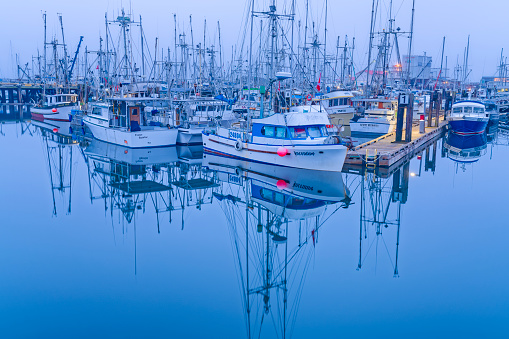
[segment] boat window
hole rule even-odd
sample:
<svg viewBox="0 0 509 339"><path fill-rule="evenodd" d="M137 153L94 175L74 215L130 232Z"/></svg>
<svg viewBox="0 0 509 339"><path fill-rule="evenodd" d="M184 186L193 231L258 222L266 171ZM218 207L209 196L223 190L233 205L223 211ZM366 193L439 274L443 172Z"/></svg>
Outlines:
<svg viewBox="0 0 509 339"><path fill-rule="evenodd" d="M309 136L315 138L323 136L321 134L320 128L316 126L307 127Z"/></svg>
<svg viewBox="0 0 509 339"><path fill-rule="evenodd" d="M326 126L320 126L320 131L321 129L322 136L327 136L328 134L328 132Z"/></svg>
<svg viewBox="0 0 509 339"><path fill-rule="evenodd" d="M453 107L452 113L462 113L462 108L460 107L455 107L454 109Z"/></svg>
<svg viewBox="0 0 509 339"><path fill-rule="evenodd" d="M273 199L273 191L272 191L265 189L261 189L260 192L260 196L261 194L262 198L268 201L272 201Z"/></svg>
<svg viewBox="0 0 509 339"><path fill-rule="evenodd" d="M93 107L92 114L97 115L101 115L101 108L99 107Z"/></svg>
<svg viewBox="0 0 509 339"><path fill-rule="evenodd" d="M339 104L339 99L334 99L334 106L338 106Z"/></svg>
<svg viewBox="0 0 509 339"><path fill-rule="evenodd" d="M262 135L266 136L267 137L274 137L275 135L275 127L273 126L265 126L263 127L262 128L262 132L261 130Z"/></svg>
<svg viewBox="0 0 509 339"><path fill-rule="evenodd" d="M333 107L333 100L331 100L333 99L329 100L329 107Z"/></svg>
<svg viewBox="0 0 509 339"><path fill-rule="evenodd" d="M281 126L277 126L276 129L276 137L278 138L282 138L282 139L286 138L286 127Z"/></svg>
<svg viewBox="0 0 509 339"><path fill-rule="evenodd" d="M274 202L279 205L282 206L284 206L285 202L285 195L281 194L283 193L275 192L274 197Z"/></svg>
<svg viewBox="0 0 509 339"><path fill-rule="evenodd" d="M473 109L472 111L472 107L463 107L463 113L472 113Z"/></svg>
<svg viewBox="0 0 509 339"><path fill-rule="evenodd" d="M307 137L306 130L304 127L291 127L290 130L291 137L294 139L303 139Z"/></svg>
<svg viewBox="0 0 509 339"><path fill-rule="evenodd" d="M484 113L484 108L478 107L474 107L474 113L480 113L480 114Z"/></svg>

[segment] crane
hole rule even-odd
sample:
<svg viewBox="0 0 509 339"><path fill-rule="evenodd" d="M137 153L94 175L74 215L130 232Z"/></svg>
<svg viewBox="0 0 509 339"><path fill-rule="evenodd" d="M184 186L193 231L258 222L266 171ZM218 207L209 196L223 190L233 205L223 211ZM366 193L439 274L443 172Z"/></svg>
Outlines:
<svg viewBox="0 0 509 339"><path fill-rule="evenodd" d="M76 50L75 55L72 62L69 72L68 78L71 79L73 70L78 56L81 44L84 38L84 36L80 36L80 38L77 49Z"/></svg>

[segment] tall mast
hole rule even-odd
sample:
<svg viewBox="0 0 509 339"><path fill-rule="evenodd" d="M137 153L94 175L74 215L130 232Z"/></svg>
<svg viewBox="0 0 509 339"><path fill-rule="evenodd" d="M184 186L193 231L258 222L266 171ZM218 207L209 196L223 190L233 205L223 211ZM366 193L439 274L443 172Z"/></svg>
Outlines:
<svg viewBox="0 0 509 339"><path fill-rule="evenodd" d="M145 76L145 65L144 48L144 35L142 25L142 18L140 14L140 26L141 44L142 64L142 71L144 78Z"/></svg>
<svg viewBox="0 0 509 339"><path fill-rule="evenodd" d="M326 66L327 60L326 62L327 46L327 28L328 10L328 0L325 0L325 24L324 43L324 59L323 74L323 78L326 79Z"/></svg>
<svg viewBox="0 0 509 339"><path fill-rule="evenodd" d="M220 80L224 79L223 78L223 66L222 51L221 36L221 32L220 23L218 20L218 30L219 42L219 46L220 64L220 72L221 76Z"/></svg>
<svg viewBox="0 0 509 339"><path fill-rule="evenodd" d="M62 16L63 15L59 14L59 19L61 27L62 41L63 46L64 50L64 69L65 67L63 74L64 72L64 80L66 85L68 85L69 80L68 77L68 60L67 47L65 41L64 29L63 24Z"/></svg>
<svg viewBox="0 0 509 339"><path fill-rule="evenodd" d="M464 76L464 80L462 81L466 82L467 79L469 74L468 68L469 50L470 39L470 35L469 34L468 39L466 53L465 59Z"/></svg>
<svg viewBox="0 0 509 339"><path fill-rule="evenodd" d="M248 85L250 90L252 86L252 56L253 36L253 31L254 11L254 0L252 0L251 3L251 22L250 27L251 25L250 32L250 40L249 57L249 61L248 80Z"/></svg>
<svg viewBox="0 0 509 339"><path fill-rule="evenodd" d="M44 28L44 49L43 53L44 61L44 75L43 80L44 78L44 83L46 82L47 74L47 25L46 20L47 16L45 11L43 14Z"/></svg>
<svg viewBox="0 0 509 339"><path fill-rule="evenodd" d="M409 43L408 57L407 66L407 83L410 88L410 80L411 60L412 51L413 33L414 24L415 4L415 0L413 0L412 10L411 23L411 27Z"/></svg>
<svg viewBox="0 0 509 339"><path fill-rule="evenodd" d="M307 76L307 66L306 68L307 62L307 38L308 22L309 2L309 0L306 0L306 14L305 23L304 36L303 55L304 78L308 77Z"/></svg>
<svg viewBox="0 0 509 339"><path fill-rule="evenodd" d="M373 38L374 38L373 34L375 15L375 1L377 0L373 0L372 5L371 21L370 28L369 44L368 51L368 63L367 67L366 84L366 88L368 95L370 91L369 86L369 80L370 70L371 58L372 50Z"/></svg>
<svg viewBox="0 0 509 339"><path fill-rule="evenodd" d="M109 72L109 41L108 28L107 13L105 13L105 29L106 47L106 59L105 63L106 71ZM101 73L100 78L102 82L101 76L103 75Z"/></svg>
<svg viewBox="0 0 509 339"><path fill-rule="evenodd" d="M192 16L191 14L189 18L190 22L191 40L192 49L193 53L192 58L193 56L193 63L192 68L193 66L193 83L196 83L196 65L195 50L196 46L194 46L194 40L192 22Z"/></svg>
<svg viewBox="0 0 509 339"><path fill-rule="evenodd" d="M175 80L177 80L178 76L178 68L177 64L178 60L177 47L177 28L176 15L175 12L173 16L174 18L174 54Z"/></svg>

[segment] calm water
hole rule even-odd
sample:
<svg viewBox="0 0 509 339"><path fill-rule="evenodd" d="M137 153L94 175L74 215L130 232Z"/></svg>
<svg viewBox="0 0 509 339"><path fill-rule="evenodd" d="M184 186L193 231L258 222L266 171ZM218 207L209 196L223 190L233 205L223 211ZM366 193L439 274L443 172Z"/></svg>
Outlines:
<svg viewBox="0 0 509 339"><path fill-rule="evenodd" d="M284 171L229 162L208 156L202 163L200 148L175 148L136 152L95 142L84 148L69 139L64 125L55 135L50 127L21 123L0 125L0 338L150 338L249 338L329 338L453 338L506 337L509 318L509 226L507 220L509 182L505 176L509 155L509 139L502 131L486 140L451 140L453 148L441 140L396 172L358 175L353 168L339 176L327 176L305 171ZM476 148L466 157L456 156L458 143ZM479 159L473 163L460 163L451 159Z"/></svg>

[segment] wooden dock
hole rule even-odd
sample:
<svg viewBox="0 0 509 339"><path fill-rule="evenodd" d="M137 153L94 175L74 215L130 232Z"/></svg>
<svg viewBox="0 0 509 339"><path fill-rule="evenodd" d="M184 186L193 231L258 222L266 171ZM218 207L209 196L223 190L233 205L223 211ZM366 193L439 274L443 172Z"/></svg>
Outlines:
<svg viewBox="0 0 509 339"><path fill-rule="evenodd" d="M395 165L410 159L420 152L426 145L442 136L446 130L447 122L440 119L439 127L426 127L424 135L419 133L419 125L414 124L412 132L412 141L396 143L396 139L395 132L385 135L371 141L355 147L348 152L345 162L345 167L371 166L389 168Z"/></svg>

